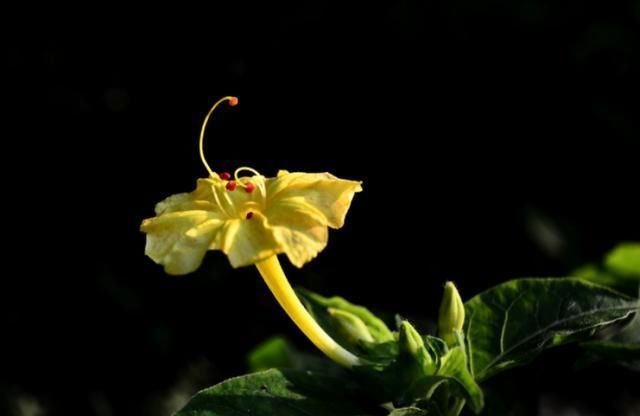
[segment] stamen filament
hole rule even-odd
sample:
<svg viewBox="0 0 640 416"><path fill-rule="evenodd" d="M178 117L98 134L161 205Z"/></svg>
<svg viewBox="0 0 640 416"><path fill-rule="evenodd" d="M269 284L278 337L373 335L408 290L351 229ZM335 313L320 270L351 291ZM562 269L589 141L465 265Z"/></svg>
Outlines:
<svg viewBox="0 0 640 416"><path fill-rule="evenodd" d="M246 189L247 185L241 181L239 177L239 173L243 171L247 171L251 173L255 176L262 178L262 175L256 170L247 166L243 166L236 169L234 173L234 178L237 184L241 187ZM253 184L259 188L263 198L266 198L266 189L264 181L260 180Z"/></svg>
<svg viewBox="0 0 640 416"><path fill-rule="evenodd" d="M200 133L199 142L199 152L201 160L211 177L215 175L213 171L206 160L204 153L203 146L205 130L208 123L209 119L217 107L223 102L228 101L231 106L237 105L238 101L237 97L231 96L225 96L217 101L212 107L207 114L203 122Z"/></svg>
<svg viewBox="0 0 640 416"><path fill-rule="evenodd" d="M313 318L300 301L288 281L276 256L275 255L255 264L258 269L265 282L278 302L288 315L313 344L332 360L345 367L349 368L363 363L360 358L345 349L326 333Z"/></svg>
<svg viewBox="0 0 640 416"><path fill-rule="evenodd" d="M234 173L234 177L237 182L240 182L239 173L243 171L247 171L253 173L253 175L257 176L261 176L259 172L251 167L244 166L236 169Z"/></svg>

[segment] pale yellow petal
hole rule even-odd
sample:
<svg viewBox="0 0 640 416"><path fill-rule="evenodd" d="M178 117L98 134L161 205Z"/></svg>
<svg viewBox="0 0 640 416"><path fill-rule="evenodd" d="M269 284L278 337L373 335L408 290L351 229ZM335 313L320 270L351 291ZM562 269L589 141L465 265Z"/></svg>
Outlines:
<svg viewBox="0 0 640 416"><path fill-rule="evenodd" d="M341 179L327 173L306 173L281 171L276 178L267 180L267 205L271 207L278 204L282 200L295 197L301 198L308 204L323 214L328 225L333 228L342 228L348 210L355 193L362 191L361 182Z"/></svg>
<svg viewBox="0 0 640 416"><path fill-rule="evenodd" d="M209 178L205 179L198 179L196 189L190 193L182 193L171 196L156 204L155 211L158 216L164 213L194 210L203 210L217 212L221 212L216 203L213 192L214 186L223 182L219 179L215 178Z"/></svg>
<svg viewBox="0 0 640 416"><path fill-rule="evenodd" d="M328 239L328 231L325 218L321 212L310 205L301 197L279 198L277 204L270 206L265 213L275 236L280 245L280 250L286 254L294 266L301 267L314 258L326 247Z"/></svg>
<svg viewBox="0 0 640 416"><path fill-rule="evenodd" d="M190 211L171 212L143 221L141 230L147 234L145 253L157 263L162 264L168 274L179 275L190 273L199 267L205 254L211 243L216 237L224 222L216 213L205 211L194 210Z"/></svg>
<svg viewBox="0 0 640 416"><path fill-rule="evenodd" d="M227 221L214 242L212 242L212 249L221 249L228 257L231 264L234 268L250 265L267 258L280 252L278 243L273 235L273 231L268 225L266 217L259 212L253 212L251 219L236 219Z"/></svg>

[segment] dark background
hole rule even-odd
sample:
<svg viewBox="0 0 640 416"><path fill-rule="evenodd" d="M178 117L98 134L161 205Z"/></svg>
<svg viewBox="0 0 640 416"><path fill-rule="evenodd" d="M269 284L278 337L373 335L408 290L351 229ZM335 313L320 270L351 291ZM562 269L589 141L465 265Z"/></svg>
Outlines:
<svg viewBox="0 0 640 416"><path fill-rule="evenodd" d="M287 266L292 282L326 294L339 294L380 311L403 313L425 328L436 313L443 282L452 278L466 298L496 283L515 277L563 275L584 262L597 260L619 240L639 240L639 154L640 1L583 2L454 0L445 2L403 1L345 7L321 1L252 7L246 4L182 12L170 6L137 13L125 9L75 10L63 20L44 15L7 38L5 95L15 129L5 128L5 191L6 229L11 237L2 286L1 414L16 416L71 415L168 415L197 389L245 371L245 354L272 333L287 334L300 349L310 347L276 305L253 268L233 270L221 253L210 253L197 273L180 278L170 277L144 255L144 236L137 230L142 219L153 215L153 205L170 194L189 191L205 173L197 154L197 132L209 106L224 94L240 96L240 106L219 111L208 131L207 156L214 169L227 171L246 164L272 176L279 169L331 172L341 177L364 180L364 192L356 196L344 229L332 232L329 248L301 271ZM621 414L619 397L637 397L638 376L608 367L572 375L563 370L578 351L567 349L515 374L519 386L534 388L528 406L533 413L555 399L600 414Z"/></svg>

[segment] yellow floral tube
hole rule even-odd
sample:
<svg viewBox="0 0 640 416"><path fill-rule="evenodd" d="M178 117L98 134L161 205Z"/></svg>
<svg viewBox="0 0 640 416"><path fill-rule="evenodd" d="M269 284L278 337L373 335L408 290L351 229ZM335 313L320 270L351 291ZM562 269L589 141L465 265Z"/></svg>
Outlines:
<svg viewBox="0 0 640 416"><path fill-rule="evenodd" d="M359 358L335 342L319 325L313 318L302 304L290 285L280 264L275 255L256 263L256 266L267 285L278 302L288 315L313 344L332 360L345 367L350 367L361 364Z"/></svg>

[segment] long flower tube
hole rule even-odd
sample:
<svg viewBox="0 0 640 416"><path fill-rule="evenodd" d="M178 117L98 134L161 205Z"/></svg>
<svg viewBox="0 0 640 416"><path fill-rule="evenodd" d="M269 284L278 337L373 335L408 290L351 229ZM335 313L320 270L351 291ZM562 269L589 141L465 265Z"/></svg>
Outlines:
<svg viewBox="0 0 640 416"><path fill-rule="evenodd" d="M351 367L360 364L361 360L356 356L342 347L322 329L302 304L290 285L282 268L276 256L272 256L255 264L265 282L280 305L291 319L315 346L332 360L345 367Z"/></svg>

